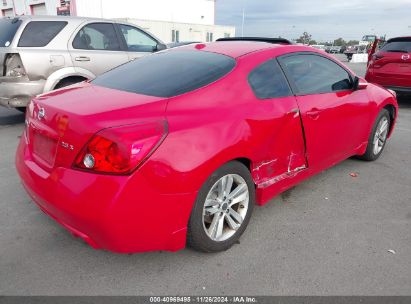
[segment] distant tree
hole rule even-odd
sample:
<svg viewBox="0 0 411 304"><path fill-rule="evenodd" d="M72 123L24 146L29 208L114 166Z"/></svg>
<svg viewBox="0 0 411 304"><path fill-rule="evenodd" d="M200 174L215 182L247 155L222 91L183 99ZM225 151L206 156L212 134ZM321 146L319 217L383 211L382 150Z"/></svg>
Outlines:
<svg viewBox="0 0 411 304"><path fill-rule="evenodd" d="M354 45L358 45L359 43L359 41L357 40L351 40L347 42L347 45L351 46Z"/></svg>
<svg viewBox="0 0 411 304"><path fill-rule="evenodd" d="M342 38L337 38L339 39L334 40L334 46L344 46L348 43Z"/></svg>
<svg viewBox="0 0 411 304"><path fill-rule="evenodd" d="M310 40L309 43L311 45L317 45L318 44L316 40Z"/></svg>
<svg viewBox="0 0 411 304"><path fill-rule="evenodd" d="M308 44L311 40L312 34L311 36L308 32L304 32L296 41L298 42L296 43Z"/></svg>

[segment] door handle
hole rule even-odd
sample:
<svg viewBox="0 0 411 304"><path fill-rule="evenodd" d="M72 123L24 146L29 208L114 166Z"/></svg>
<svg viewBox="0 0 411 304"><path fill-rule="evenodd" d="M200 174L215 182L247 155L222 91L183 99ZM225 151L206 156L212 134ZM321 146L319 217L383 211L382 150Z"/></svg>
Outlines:
<svg viewBox="0 0 411 304"><path fill-rule="evenodd" d="M83 62L90 61L90 57L84 56L79 56L81 57L77 57L76 56L75 61Z"/></svg>
<svg viewBox="0 0 411 304"><path fill-rule="evenodd" d="M322 111L316 108L314 108L312 109L311 110L306 112L306 115L310 118L314 120L317 120L319 117L321 112Z"/></svg>

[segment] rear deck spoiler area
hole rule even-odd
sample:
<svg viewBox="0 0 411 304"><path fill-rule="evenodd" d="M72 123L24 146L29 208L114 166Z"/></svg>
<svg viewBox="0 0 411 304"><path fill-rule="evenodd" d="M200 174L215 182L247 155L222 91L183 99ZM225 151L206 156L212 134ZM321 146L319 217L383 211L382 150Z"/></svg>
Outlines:
<svg viewBox="0 0 411 304"><path fill-rule="evenodd" d="M274 44L286 44L290 45L292 44L289 40L282 38L272 38L254 37L229 37L225 38L221 38L216 40L217 42L226 41L241 41L260 42L264 42Z"/></svg>

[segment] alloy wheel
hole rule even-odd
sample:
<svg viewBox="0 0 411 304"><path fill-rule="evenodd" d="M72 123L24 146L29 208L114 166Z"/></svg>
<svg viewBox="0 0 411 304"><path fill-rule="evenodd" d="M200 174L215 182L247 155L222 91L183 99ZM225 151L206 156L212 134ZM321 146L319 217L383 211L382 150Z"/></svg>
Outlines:
<svg viewBox="0 0 411 304"><path fill-rule="evenodd" d="M209 238L214 241L224 241L232 237L241 226L247 214L249 203L249 190L246 181L239 174L229 174L220 178L213 186L208 193L205 202L203 210L203 228Z"/></svg>
<svg viewBox="0 0 411 304"><path fill-rule="evenodd" d="M380 153L384 146L388 133L389 122L387 117L382 117L377 126L373 142L373 151L374 155L378 155Z"/></svg>

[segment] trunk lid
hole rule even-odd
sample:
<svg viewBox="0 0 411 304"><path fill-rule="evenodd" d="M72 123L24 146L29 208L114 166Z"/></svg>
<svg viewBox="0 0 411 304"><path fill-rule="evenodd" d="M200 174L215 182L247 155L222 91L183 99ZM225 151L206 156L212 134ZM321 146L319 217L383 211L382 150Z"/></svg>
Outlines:
<svg viewBox="0 0 411 304"><path fill-rule="evenodd" d="M95 86L88 83L83 83L36 97L29 105L26 121L26 135L33 160L45 170L50 172L55 167L71 167L77 155L95 133L105 128L130 124L140 122L164 119L167 99L136 94Z"/></svg>

